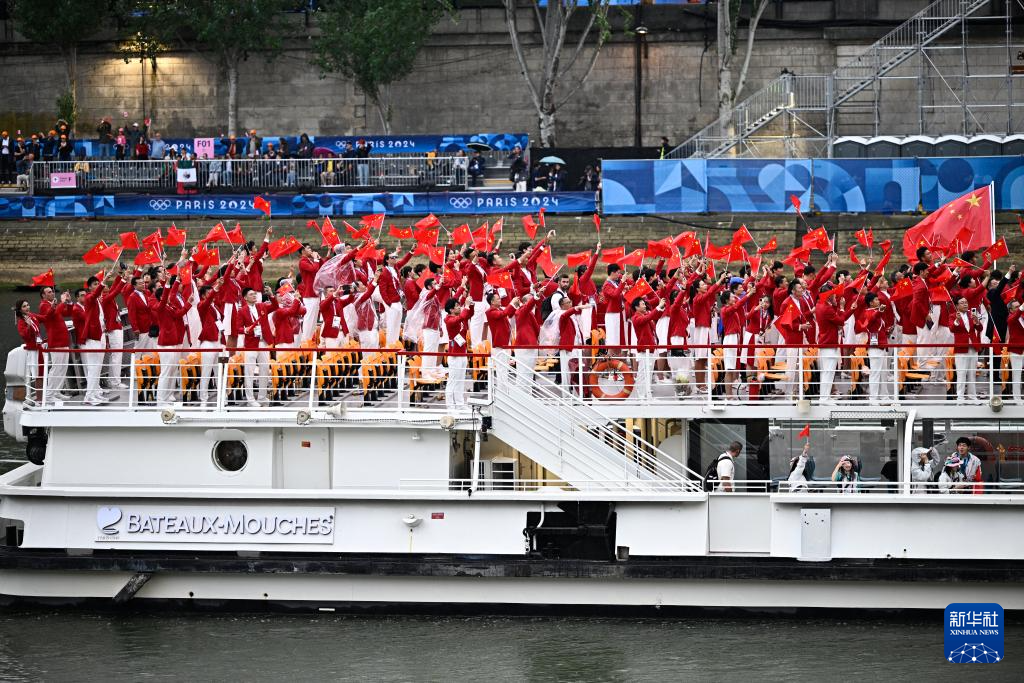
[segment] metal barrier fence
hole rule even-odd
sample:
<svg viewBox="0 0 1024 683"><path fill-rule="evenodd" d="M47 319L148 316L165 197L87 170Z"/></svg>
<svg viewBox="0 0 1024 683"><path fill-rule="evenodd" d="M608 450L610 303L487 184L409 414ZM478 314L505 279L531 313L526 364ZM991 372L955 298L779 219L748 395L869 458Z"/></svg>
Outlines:
<svg viewBox="0 0 1024 683"><path fill-rule="evenodd" d="M384 189L395 188L419 189L423 188L466 189L468 159L455 157L372 157L364 159L335 158L299 159L225 159L195 160L193 173L178 168L177 162L166 160L140 161L91 161L37 162L31 168L31 187L35 193L48 193L58 190L115 191L174 193L179 192L226 192L272 190L301 190L351 188Z"/></svg>

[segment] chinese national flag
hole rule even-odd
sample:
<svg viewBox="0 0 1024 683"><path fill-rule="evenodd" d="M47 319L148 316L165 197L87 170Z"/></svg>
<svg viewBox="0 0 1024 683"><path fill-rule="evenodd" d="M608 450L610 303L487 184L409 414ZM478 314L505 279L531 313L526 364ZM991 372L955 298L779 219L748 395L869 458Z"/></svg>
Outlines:
<svg viewBox="0 0 1024 683"><path fill-rule="evenodd" d="M426 230L440 226L441 222L432 212L425 217L414 223L414 227L421 230Z"/></svg>
<svg viewBox="0 0 1024 683"><path fill-rule="evenodd" d="M671 246L663 241L648 241L646 252L647 257L660 258L670 258L675 251Z"/></svg>
<svg viewBox="0 0 1024 683"><path fill-rule="evenodd" d="M759 271L762 259L761 255L753 255L747 254L746 258L751 270L751 274L755 274Z"/></svg>
<svg viewBox="0 0 1024 683"><path fill-rule="evenodd" d="M148 246L137 254L134 260L134 265L138 266L159 264L161 261L156 250L152 247Z"/></svg>
<svg viewBox="0 0 1024 683"><path fill-rule="evenodd" d="M809 439L810 435L810 427L808 422L804 427L798 434L798 438Z"/></svg>
<svg viewBox="0 0 1024 683"><path fill-rule="evenodd" d="M208 242L228 241L227 231L226 230L222 223L218 223L207 234L203 241ZM170 245L170 242L166 243Z"/></svg>
<svg viewBox="0 0 1024 683"><path fill-rule="evenodd" d="M852 263L857 264L860 262L856 255L855 249L855 245L850 245L848 248L848 254L850 259Z"/></svg>
<svg viewBox="0 0 1024 683"><path fill-rule="evenodd" d="M186 264L179 272L179 277L181 282L183 286L191 285L193 278L193 273L191 264Z"/></svg>
<svg viewBox="0 0 1024 683"><path fill-rule="evenodd" d="M464 224L455 228L452 234L452 243L457 246L465 244L471 244L473 241L473 235L469 228L468 224Z"/></svg>
<svg viewBox="0 0 1024 683"><path fill-rule="evenodd" d="M262 212L269 218L271 214L271 206L269 202L262 197L258 195L254 197L253 204L254 209L258 210Z"/></svg>
<svg viewBox="0 0 1024 683"><path fill-rule="evenodd" d="M340 244L340 238L335 227L326 220L321 230L322 241L321 246L331 247L332 248Z"/></svg>
<svg viewBox="0 0 1024 683"><path fill-rule="evenodd" d="M293 236L289 235L270 243L268 250L272 259L276 259L288 254L292 253L301 249L301 243Z"/></svg>
<svg viewBox="0 0 1024 683"><path fill-rule="evenodd" d="M85 263L89 265L94 265L99 263L106 259L103 253L107 247L106 243L101 240L84 254L82 258Z"/></svg>
<svg viewBox="0 0 1024 683"><path fill-rule="evenodd" d="M601 262L606 263L618 263L619 260L625 257L625 246L615 247L616 248L602 250L600 258Z"/></svg>
<svg viewBox="0 0 1024 683"><path fill-rule="evenodd" d="M798 317L798 311L796 305L790 302L780 316L774 321L773 325L781 331L785 327L791 327Z"/></svg>
<svg viewBox="0 0 1024 683"><path fill-rule="evenodd" d="M631 266L640 267L642 264L645 257L644 249L637 249L625 255L617 261L618 265L623 266Z"/></svg>
<svg viewBox="0 0 1024 683"><path fill-rule="evenodd" d="M885 252L891 251L892 247L892 240L884 240L880 245L881 249Z"/></svg>
<svg viewBox="0 0 1024 683"><path fill-rule="evenodd" d="M804 235L802 239L802 246L806 248L817 249L823 252L828 252L832 250L832 243L825 228L822 226Z"/></svg>
<svg viewBox="0 0 1024 683"><path fill-rule="evenodd" d="M952 303L952 299L949 290L944 287L941 286L929 288L929 301L932 303Z"/></svg>
<svg viewBox="0 0 1024 683"><path fill-rule="evenodd" d="M1008 304L1017 297L1017 295L1021 280L1017 279L1019 280L1011 287L1006 287L1003 292L1002 296L1004 303Z"/></svg>
<svg viewBox="0 0 1024 683"><path fill-rule="evenodd" d="M705 251L705 256L709 259L714 261L727 259L730 251L730 246L724 246L720 247L712 243L708 242Z"/></svg>
<svg viewBox="0 0 1024 683"><path fill-rule="evenodd" d="M541 227L545 227L545 216L546 208L541 206L538 213L539 220L539 224Z"/></svg>
<svg viewBox="0 0 1024 683"><path fill-rule="evenodd" d="M862 228L854 233L855 239L863 246L869 249L873 247L873 229L868 229L866 230Z"/></svg>
<svg viewBox="0 0 1024 683"><path fill-rule="evenodd" d="M569 254L567 257L567 264L570 269L574 269L581 265L589 264L592 255L592 251L586 251L573 254Z"/></svg>
<svg viewBox="0 0 1024 683"><path fill-rule="evenodd" d="M446 249L442 247L430 247L426 247L428 256L430 261L438 265L443 265L446 253Z"/></svg>
<svg viewBox="0 0 1024 683"><path fill-rule="evenodd" d="M874 272L877 277L881 277L881 276L884 271L884 269L889 262L892 254L892 250L885 252L876 267Z"/></svg>
<svg viewBox="0 0 1024 683"><path fill-rule="evenodd" d="M1022 218L1019 214L1018 218L1019 226L1021 230L1022 234L1024 234L1024 218Z"/></svg>
<svg viewBox="0 0 1024 683"><path fill-rule="evenodd" d="M418 243L432 246L436 246L439 236L439 230L436 228L416 228L414 231L414 238Z"/></svg>
<svg viewBox="0 0 1024 683"><path fill-rule="evenodd" d="M489 251L492 249L494 241L489 233L487 224L486 223L472 233L473 239L473 244L476 249L483 251Z"/></svg>
<svg viewBox="0 0 1024 683"><path fill-rule="evenodd" d="M399 239L413 239L413 229L410 227L400 228L394 225L390 225L388 232L389 236Z"/></svg>
<svg viewBox="0 0 1024 683"><path fill-rule="evenodd" d="M385 218L385 214L372 214L364 216L360 219L360 225L370 229L382 230L383 222Z"/></svg>
<svg viewBox="0 0 1024 683"><path fill-rule="evenodd" d="M693 242L697 241L696 234L695 232L690 231L686 232L683 232L673 238L671 244L676 247L686 250Z"/></svg>
<svg viewBox="0 0 1024 683"><path fill-rule="evenodd" d="M537 260L537 264L550 279L561 267L552 260L550 247L546 245L542 249L540 255Z"/></svg>
<svg viewBox="0 0 1024 683"><path fill-rule="evenodd" d="M978 250L992 244L995 239L995 229L992 211L991 185L973 191L951 201L930 214L922 221L905 232L903 243L904 255L911 260L916 260L916 249L922 240L931 245L945 245L954 239L960 238L964 250Z"/></svg>
<svg viewBox="0 0 1024 683"><path fill-rule="evenodd" d="M320 227L316 220L314 219L310 219L307 223L307 228L313 228L318 230L318 232L320 231Z"/></svg>
<svg viewBox="0 0 1024 683"><path fill-rule="evenodd" d="M524 215L522 218L522 223L527 236L532 240L536 238L536 233L539 226L535 221L532 215Z"/></svg>
<svg viewBox="0 0 1024 683"><path fill-rule="evenodd" d="M185 244L187 236L187 232L176 228L177 227L173 224L168 230L168 231L165 243L169 246L182 246Z"/></svg>
<svg viewBox="0 0 1024 683"><path fill-rule="evenodd" d="M625 301L630 304L638 298L650 294L653 290L649 283L644 279L642 278L622 296Z"/></svg>
<svg viewBox="0 0 1024 683"><path fill-rule="evenodd" d="M997 241L982 252L985 260L989 262L993 262L1000 258L1008 256L1009 254L1007 246L1005 242L1005 238L1000 237Z"/></svg>
<svg viewBox="0 0 1024 683"><path fill-rule="evenodd" d="M511 272L504 270L497 270L488 274L486 281L493 286L505 289L511 289L513 281Z"/></svg>
<svg viewBox="0 0 1024 683"><path fill-rule="evenodd" d="M113 261L117 261L123 251L123 247L117 244L113 245L110 245L102 251L104 258Z"/></svg>
<svg viewBox="0 0 1024 683"><path fill-rule="evenodd" d="M215 249L211 250L205 248L205 244L203 247L197 250L193 257L194 262L201 267L218 267L220 263L219 255L219 251Z"/></svg>
<svg viewBox="0 0 1024 683"><path fill-rule="evenodd" d="M54 273L52 268L44 273L32 277L32 286L51 287L55 286Z"/></svg>
<svg viewBox="0 0 1024 683"><path fill-rule="evenodd" d="M240 224L237 222L235 228L227 232L227 236L229 244L242 244L246 241Z"/></svg>
<svg viewBox="0 0 1024 683"><path fill-rule="evenodd" d="M801 203L799 197L793 193L790 197L791 203L795 210L797 214L801 214Z"/></svg>
<svg viewBox="0 0 1024 683"><path fill-rule="evenodd" d="M913 287L909 278L904 278L897 282L892 290L891 299L895 301L910 297L913 295Z"/></svg>
<svg viewBox="0 0 1024 683"><path fill-rule="evenodd" d="M503 235L503 218L499 218L491 227L491 231L492 238L499 233Z"/></svg>
<svg viewBox="0 0 1024 683"><path fill-rule="evenodd" d="M741 245L754 240L745 225L741 225L739 229L735 231L730 244L737 245Z"/></svg>
<svg viewBox="0 0 1024 683"><path fill-rule="evenodd" d="M119 237L121 246L126 249L136 250L140 249L140 244L138 236L135 231L120 233Z"/></svg>
<svg viewBox="0 0 1024 683"><path fill-rule="evenodd" d="M596 212L593 216L593 220L597 233L600 233L601 218Z"/></svg>
<svg viewBox="0 0 1024 683"><path fill-rule="evenodd" d="M370 232L368 228L357 229L350 225L347 221L343 221L343 224L347 232L348 232L352 239L361 240L370 239Z"/></svg>
<svg viewBox="0 0 1024 683"><path fill-rule="evenodd" d="M141 245L151 247L157 251L162 251L163 237L161 230L159 229L142 239Z"/></svg>
<svg viewBox="0 0 1024 683"><path fill-rule="evenodd" d="M777 238L773 235L766 244L758 249L757 252L759 254L767 253L776 251L778 248Z"/></svg>

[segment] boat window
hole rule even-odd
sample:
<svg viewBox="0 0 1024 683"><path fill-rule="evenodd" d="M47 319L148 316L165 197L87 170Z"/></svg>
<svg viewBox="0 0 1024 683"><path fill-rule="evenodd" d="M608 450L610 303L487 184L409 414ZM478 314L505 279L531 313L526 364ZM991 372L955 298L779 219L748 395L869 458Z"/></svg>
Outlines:
<svg viewBox="0 0 1024 683"><path fill-rule="evenodd" d="M983 420L928 419L919 421L915 426L914 446L934 446L942 458L947 457L956 450L956 439L966 437L972 440L971 450L982 462L983 477L985 481L1016 482L1024 480L1024 421L992 419Z"/></svg>
<svg viewBox="0 0 1024 683"><path fill-rule="evenodd" d="M231 472L236 472L245 467L248 457L247 448L244 442L228 440L230 441L220 441L215 444L213 451L213 460L216 467L222 471Z"/></svg>

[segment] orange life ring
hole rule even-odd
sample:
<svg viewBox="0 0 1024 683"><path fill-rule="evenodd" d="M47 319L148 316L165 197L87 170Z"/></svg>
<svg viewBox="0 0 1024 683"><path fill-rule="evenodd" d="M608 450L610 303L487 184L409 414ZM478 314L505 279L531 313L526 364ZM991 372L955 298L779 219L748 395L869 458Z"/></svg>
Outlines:
<svg viewBox="0 0 1024 683"><path fill-rule="evenodd" d="M634 386L634 374L632 370L624 361L614 359L600 361L594 364L588 378L589 389L593 397L599 399L624 399L630 395ZM598 381L598 376L602 373L617 373L622 375L623 388L619 392L614 394L606 393L601 387Z"/></svg>

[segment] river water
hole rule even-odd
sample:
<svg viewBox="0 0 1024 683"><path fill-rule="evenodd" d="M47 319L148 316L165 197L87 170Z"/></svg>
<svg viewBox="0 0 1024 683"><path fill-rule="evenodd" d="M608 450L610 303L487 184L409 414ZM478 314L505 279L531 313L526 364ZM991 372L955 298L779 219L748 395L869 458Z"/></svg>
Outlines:
<svg viewBox="0 0 1024 683"><path fill-rule="evenodd" d="M991 682L1024 680L1024 619L1009 623L1004 663L977 668L948 664L943 658L943 625L941 612L908 620L872 617L814 618L752 616L741 618L426 617L167 612L121 613L69 610L0 608L0 681L177 680L214 681L231 680L473 681L619 681L718 680L831 681L851 678L888 681L948 680L983 677ZM24 447L5 435L0 436L0 459L24 459ZM19 341L10 315L0 329L2 356ZM36 304L36 295L0 291L0 316L22 297Z"/></svg>

